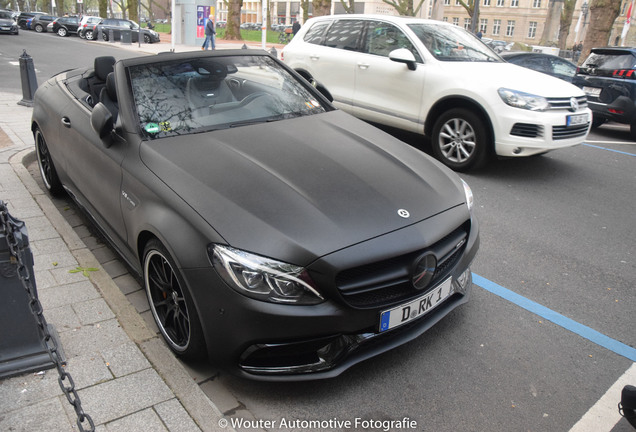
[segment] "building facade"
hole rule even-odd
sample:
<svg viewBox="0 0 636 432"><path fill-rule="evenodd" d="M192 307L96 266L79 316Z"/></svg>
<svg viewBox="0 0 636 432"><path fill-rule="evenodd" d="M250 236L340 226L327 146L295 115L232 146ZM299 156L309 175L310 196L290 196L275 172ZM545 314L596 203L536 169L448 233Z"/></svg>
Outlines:
<svg viewBox="0 0 636 432"><path fill-rule="evenodd" d="M550 10L550 0L479 0L479 17L475 27L482 32L483 37L508 42L518 42L533 46L540 43ZM303 12L299 1L279 0L270 0L271 24L289 24L298 21L303 22ZM573 15L566 47L570 48L575 44L584 40L590 18L588 0L578 0ZM443 0L443 20L470 30L473 25L465 8L456 0ZM636 45L636 30L630 31L624 41L620 38L631 0L624 0L619 17L616 21L607 45L617 45L632 46ZM354 3L356 13L396 15L396 9L380 0L365 0ZM261 7L261 1L243 0L242 17L241 22L263 22ZM432 18L433 0L425 0L417 16L423 18ZM345 10L340 0L332 0L332 14L343 14ZM218 20L227 20L227 7L224 2L219 2ZM558 41L559 24L556 23L547 39L554 44ZM311 18L311 3L309 14Z"/></svg>

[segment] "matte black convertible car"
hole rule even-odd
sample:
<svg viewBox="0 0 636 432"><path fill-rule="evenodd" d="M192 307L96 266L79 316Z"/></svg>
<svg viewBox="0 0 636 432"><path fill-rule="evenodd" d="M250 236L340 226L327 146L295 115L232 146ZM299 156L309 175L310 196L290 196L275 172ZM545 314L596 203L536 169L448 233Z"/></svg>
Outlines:
<svg viewBox="0 0 636 432"><path fill-rule="evenodd" d="M219 366L257 380L297 380L333 377L360 361L414 339L467 299L472 281L469 267L479 246L478 226L472 214L472 193L460 177L436 161L379 130L332 107L327 97L269 54L258 50L224 50L211 53L169 53L117 61L112 58L96 58L94 68L66 72L49 79L35 93L32 129L41 173L51 194L66 190L89 214L124 258L143 278L152 313L171 350L184 357L207 356Z"/></svg>

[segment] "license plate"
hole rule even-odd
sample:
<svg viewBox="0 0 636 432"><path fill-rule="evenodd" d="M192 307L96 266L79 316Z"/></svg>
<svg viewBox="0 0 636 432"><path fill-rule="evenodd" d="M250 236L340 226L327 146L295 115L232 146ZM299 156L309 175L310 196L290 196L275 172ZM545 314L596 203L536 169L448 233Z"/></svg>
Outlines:
<svg viewBox="0 0 636 432"><path fill-rule="evenodd" d="M601 88L597 88L584 86L583 89L584 92L588 95L596 97L599 97L602 90Z"/></svg>
<svg viewBox="0 0 636 432"><path fill-rule="evenodd" d="M0 29L4 31L9 31L12 29L9 27L1 27Z"/></svg>
<svg viewBox="0 0 636 432"><path fill-rule="evenodd" d="M588 115L586 114L579 114L577 115L570 115L566 116L566 126L573 126L587 124L588 120Z"/></svg>
<svg viewBox="0 0 636 432"><path fill-rule="evenodd" d="M379 332L384 332L421 317L432 310L449 297L451 290L451 278L448 278L437 287L427 294L412 301L382 312L380 316Z"/></svg>

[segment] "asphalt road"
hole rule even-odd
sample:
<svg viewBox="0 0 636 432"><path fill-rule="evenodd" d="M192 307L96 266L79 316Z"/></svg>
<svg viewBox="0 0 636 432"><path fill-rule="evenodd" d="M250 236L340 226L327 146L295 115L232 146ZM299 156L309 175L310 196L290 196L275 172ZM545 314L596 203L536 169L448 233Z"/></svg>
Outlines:
<svg viewBox="0 0 636 432"><path fill-rule="evenodd" d="M416 341L358 365L336 379L321 382L276 384L245 381L222 373L217 378L224 389L232 394L263 428L274 430L383 430L384 421L414 420L389 430L450 431L568 431L630 367L634 370L636 338L636 298L633 291L636 278L636 205L633 197L636 180L636 147L624 126L609 124L594 131L584 145L531 158L495 161L481 171L463 175L474 191L477 216L481 225L481 248L472 269L476 275L471 301L457 310ZM0 91L20 92L19 75L11 61L16 61L23 48L35 59L39 82L57 71L91 63L94 56L111 54L119 58L132 54L118 48L87 43L78 39L22 32L18 37L2 36L0 46ZM584 424L581 430L625 432L633 429L625 422L602 417L600 425ZM398 133L406 142L419 147L419 138ZM322 421L318 428L293 421ZM610 401L608 410L616 412L617 399ZM351 422L351 427L344 427L342 422Z"/></svg>

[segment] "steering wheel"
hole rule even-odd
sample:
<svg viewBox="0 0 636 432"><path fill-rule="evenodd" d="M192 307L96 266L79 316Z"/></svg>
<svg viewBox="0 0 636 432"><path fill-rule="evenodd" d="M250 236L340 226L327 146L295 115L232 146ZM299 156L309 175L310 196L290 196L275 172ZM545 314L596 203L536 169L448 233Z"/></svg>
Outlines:
<svg viewBox="0 0 636 432"><path fill-rule="evenodd" d="M269 96L269 94L265 92L259 91L260 92L255 92L248 95L240 101L240 106L244 106L248 104L261 97L268 96Z"/></svg>

